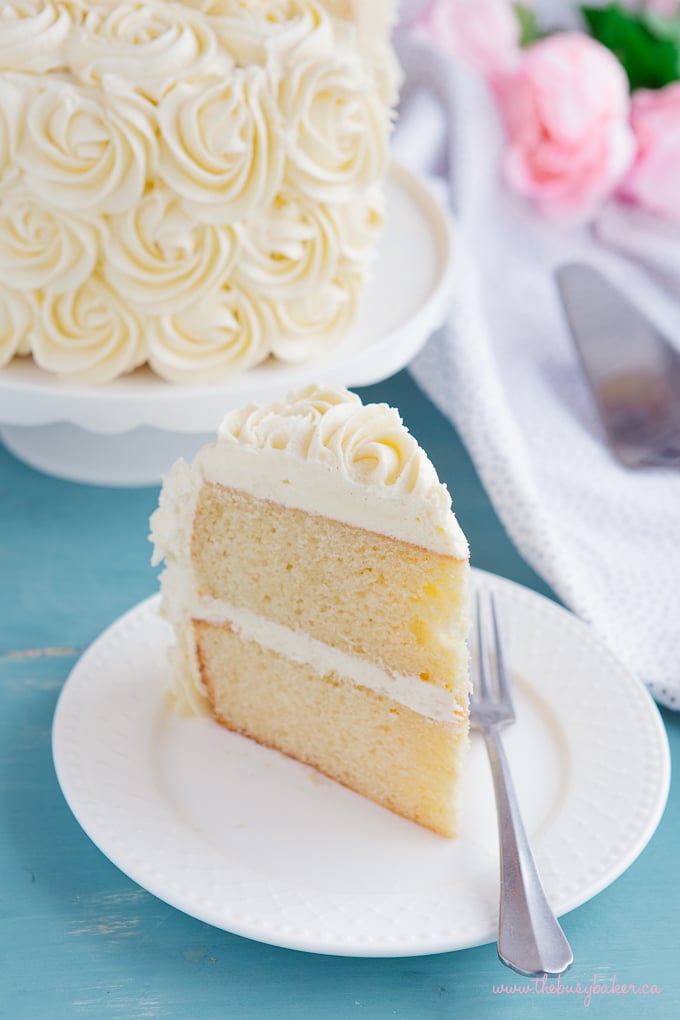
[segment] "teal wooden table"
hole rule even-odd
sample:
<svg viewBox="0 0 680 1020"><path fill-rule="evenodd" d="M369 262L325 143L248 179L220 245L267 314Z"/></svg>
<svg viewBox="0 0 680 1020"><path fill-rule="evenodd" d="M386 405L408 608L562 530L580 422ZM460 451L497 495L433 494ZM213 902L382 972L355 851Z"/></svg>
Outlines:
<svg viewBox="0 0 680 1020"><path fill-rule="evenodd" d="M366 1018L493 1018L656 1017L672 1020L680 1016L680 789L673 783L666 812L652 841L626 873L602 893L562 919L577 958L567 980L592 991L578 995L556 985L517 978L498 962L494 945L426 957L387 959L343 958L306 954L252 942L185 916L129 881L88 839L70 813L55 779L50 747L51 722L60 689L81 652L113 619L158 588L149 560L148 518L157 501L158 489L106 489L67 483L38 474L15 460L0 445L0 1016L5 1020L76 1020L80 1018L206 1020L229 1018ZM363 396L396 404L452 491L457 514L469 538L474 564L550 594L514 549L497 520L457 434L424 397L405 371L362 392ZM680 756L680 716L663 712L673 757ZM622 985L657 986L659 994L623 994Z"/></svg>

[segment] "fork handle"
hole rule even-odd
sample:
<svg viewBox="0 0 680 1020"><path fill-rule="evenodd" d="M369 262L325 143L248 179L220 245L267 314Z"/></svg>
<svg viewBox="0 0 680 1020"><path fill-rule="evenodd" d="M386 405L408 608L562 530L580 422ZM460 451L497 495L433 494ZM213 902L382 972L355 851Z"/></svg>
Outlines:
<svg viewBox="0 0 680 1020"><path fill-rule="evenodd" d="M498 728L491 728L484 733L494 784L498 821L500 858L500 902L498 944L498 954L503 963L520 973L529 975L562 973L573 963L573 955L568 942L548 902L526 834L509 767Z"/></svg>

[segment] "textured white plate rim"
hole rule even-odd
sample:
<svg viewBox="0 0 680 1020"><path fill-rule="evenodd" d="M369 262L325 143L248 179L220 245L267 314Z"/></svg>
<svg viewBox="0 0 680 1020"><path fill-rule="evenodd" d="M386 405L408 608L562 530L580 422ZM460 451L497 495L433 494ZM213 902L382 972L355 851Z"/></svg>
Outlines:
<svg viewBox="0 0 680 1020"><path fill-rule="evenodd" d="M192 433L214 432L225 410L255 401L266 402L291 389L322 379L352 387L373 384L403 368L444 320L453 293L454 267L452 224L448 212L424 180L396 162L391 166L389 182L397 209L395 222L386 224L374 281L370 286L357 323L343 341L318 358L298 364L268 362L238 376L228 384L180 386L167 383L145 368L101 387L64 381L39 369L30 360L19 358L0 370L0 423L10 427L43 426L64 421L96 433L123 433L142 426ZM409 315L385 326L386 292L395 276L395 287L406 293L422 269L424 276L413 286L424 288L408 296ZM408 235L398 244L404 230Z"/></svg>
<svg viewBox="0 0 680 1020"><path fill-rule="evenodd" d="M146 890L189 915L238 935L287 948L343 956L394 957L440 953L483 944L495 939L496 876L484 879L485 910L475 908L462 917L440 911L449 891L445 885L431 892L336 893L316 888L302 889L250 869L224 849L208 846L175 815L174 808L148 776L142 742L154 714L166 712L162 668L152 683L147 675L133 678L131 688L117 690L122 646L132 657L157 615L157 595L135 606L103 632L77 662L60 695L53 724L53 755L57 777L69 807L88 836L115 865ZM509 613L517 639L509 654L520 653L530 633L541 633L550 646L562 634L575 645L578 660L589 673L569 673L569 702L561 700L563 689L540 691L541 676L526 677L528 696L555 705L567 721L565 731L557 735L570 762L567 769L576 787L532 841L553 907L559 916L584 903L618 878L645 848L663 813L670 783L670 759L666 732L652 697L586 626L569 612L535 592L485 571L473 570L476 585L494 590L503 600L505 621ZM395 849L394 839L415 841L412 860L442 864L440 846L464 848L465 834L453 845L326 781L323 797L347 796L347 804L365 809L369 832L362 850L380 855ZM265 756L274 777L281 768L299 769L292 781L309 786L309 769L225 731L206 720L222 740L238 740L255 762ZM110 722L102 717L118 700L128 725L137 726L142 743L126 740L127 754L106 741ZM135 848L134 818L143 827L150 823L159 841L151 861L143 847ZM604 739L619 726L622 739L601 749L600 776L589 757L593 733ZM588 707L589 740L569 729L569 714L579 718ZM621 788L618 776L626 763L641 786L637 793ZM163 658L167 633L162 640L152 636L146 653ZM589 824L600 825L610 825L590 840ZM176 843L186 839L184 867ZM451 883L451 895L458 896L462 887ZM563 678L570 663L556 667ZM312 821L322 827L323 817Z"/></svg>

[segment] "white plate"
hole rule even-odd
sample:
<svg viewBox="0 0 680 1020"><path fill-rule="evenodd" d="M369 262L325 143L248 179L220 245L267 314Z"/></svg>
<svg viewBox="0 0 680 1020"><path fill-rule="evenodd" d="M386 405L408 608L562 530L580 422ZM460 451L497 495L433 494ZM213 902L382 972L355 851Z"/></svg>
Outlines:
<svg viewBox="0 0 680 1020"><path fill-rule="evenodd" d="M15 454L41 470L74 480L116 485L155 483L178 455L191 455L205 439L204 432L213 435L226 410L253 402L269 402L296 388L318 380L354 387L376 383L406 366L433 331L443 323L452 297L453 257L451 226L447 213L421 180L395 163L387 183L387 220L380 239L374 279L363 298L357 321L342 342L320 358L299 364L267 362L223 385L179 386L164 382L146 367L104 386L77 385L41 371L30 359L17 358L0 372L0 437Z"/></svg>
<svg viewBox="0 0 680 1020"><path fill-rule="evenodd" d="M163 900L197 918L243 936L286 947L338 955L393 956L436 953L482 944L495 938L498 892L497 830L490 774L480 738L472 736L462 837L448 841L394 815L298 763L221 728L208 718L176 718L166 706L166 650L171 633L157 615L157 598L141 603L102 634L76 665L61 694L53 727L53 752L59 783L74 814L96 845L132 879ZM666 802L670 770L668 744L658 711L648 693L577 618L540 595L491 574L475 571L476 583L495 589L501 601L508 660L515 681L518 722L507 734L506 745L530 836L551 903L558 914L571 910L605 888L631 864L653 834Z"/></svg>

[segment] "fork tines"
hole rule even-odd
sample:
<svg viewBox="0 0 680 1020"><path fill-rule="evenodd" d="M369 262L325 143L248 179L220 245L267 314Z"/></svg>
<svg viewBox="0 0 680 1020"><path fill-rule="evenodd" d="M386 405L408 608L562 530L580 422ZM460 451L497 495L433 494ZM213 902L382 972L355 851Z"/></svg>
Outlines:
<svg viewBox="0 0 680 1020"><path fill-rule="evenodd" d="M495 597L491 590L486 595L478 588L476 595L476 674L472 697L473 707L481 708L485 705L493 705L497 711L502 710L504 718L497 721L514 722L514 712L511 697L508 673L506 668ZM487 625L484 620L489 615L491 619L492 641L488 640L486 636ZM484 606L488 602L488 610Z"/></svg>

